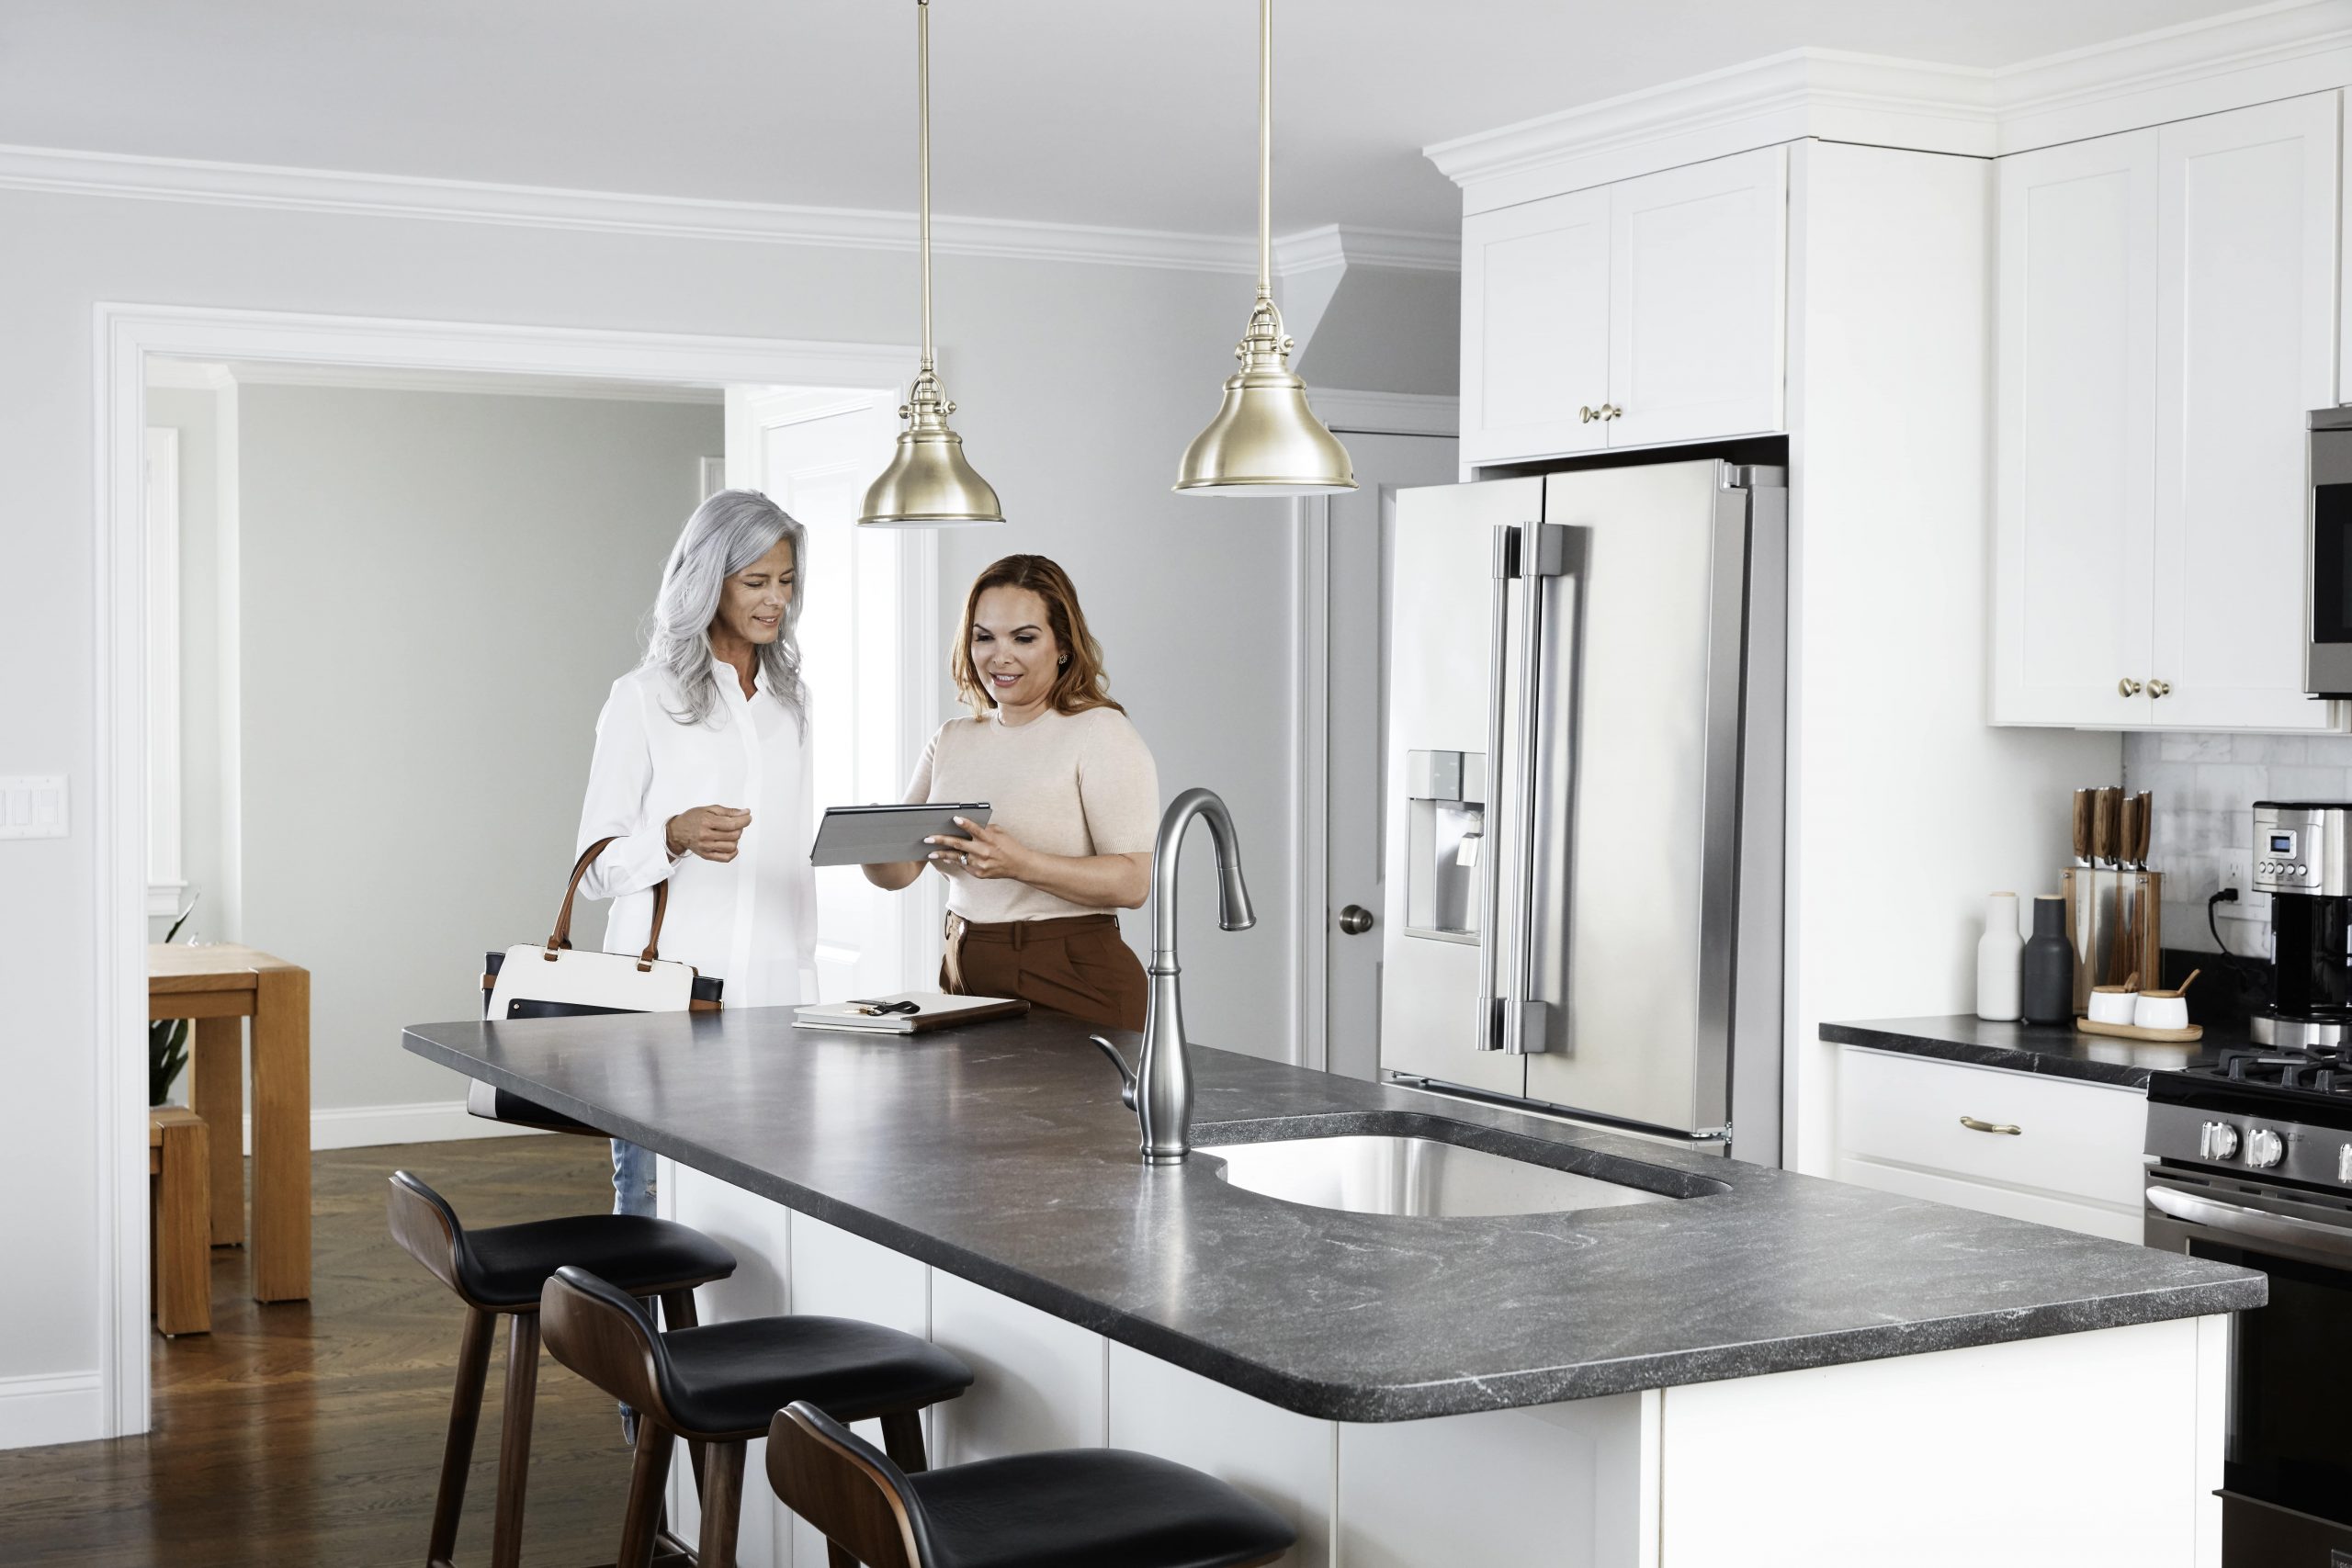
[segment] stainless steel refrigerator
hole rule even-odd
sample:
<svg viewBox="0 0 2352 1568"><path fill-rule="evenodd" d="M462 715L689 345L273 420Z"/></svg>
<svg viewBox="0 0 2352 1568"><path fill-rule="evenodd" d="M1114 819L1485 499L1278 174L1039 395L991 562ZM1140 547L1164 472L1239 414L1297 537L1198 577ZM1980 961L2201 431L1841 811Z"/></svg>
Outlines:
<svg viewBox="0 0 2352 1568"><path fill-rule="evenodd" d="M1707 459L1598 468L1398 492L1390 590L1385 910L1381 1022L1383 1075L1410 1084L1504 1098L1724 1146L1743 1159L1779 1164L1787 541L1785 470Z"/></svg>

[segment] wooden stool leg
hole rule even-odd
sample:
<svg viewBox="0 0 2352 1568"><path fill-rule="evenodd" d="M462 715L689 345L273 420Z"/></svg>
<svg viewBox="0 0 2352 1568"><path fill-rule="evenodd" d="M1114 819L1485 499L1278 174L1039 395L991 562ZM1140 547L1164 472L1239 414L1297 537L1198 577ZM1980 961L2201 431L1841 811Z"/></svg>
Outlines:
<svg viewBox="0 0 2352 1568"><path fill-rule="evenodd" d="M928 1467L920 1411L906 1411L883 1416L880 1419L888 1456L907 1474L922 1472Z"/></svg>
<svg viewBox="0 0 2352 1568"><path fill-rule="evenodd" d="M662 1292L661 1296L662 1326L666 1332L698 1326L698 1316L695 1296L691 1287Z"/></svg>
<svg viewBox="0 0 2352 1568"><path fill-rule="evenodd" d="M696 1552L696 1568L734 1568L746 1448L744 1441L708 1443L706 1473L701 1495L702 1516Z"/></svg>
<svg viewBox="0 0 2352 1568"><path fill-rule="evenodd" d="M641 1417L616 1568L649 1568L661 1524L662 1509L662 1496L667 1479L673 1440L673 1433Z"/></svg>
<svg viewBox="0 0 2352 1568"><path fill-rule="evenodd" d="M493 1314L468 1307L461 1337L460 1353L428 1548L427 1568L447 1568L453 1553L482 1401L494 1322Z"/></svg>
<svg viewBox="0 0 2352 1568"><path fill-rule="evenodd" d="M503 1394L502 1438L492 1559L492 1568L519 1568L540 1336L538 1316L534 1313L511 1314L507 1365Z"/></svg>
<svg viewBox="0 0 2352 1568"><path fill-rule="evenodd" d="M190 1107L216 1132L210 1141L210 1246L242 1245L245 1238L245 1167L243 1155L244 1074L243 1018L232 1016L194 1020L188 1072Z"/></svg>
<svg viewBox="0 0 2352 1568"><path fill-rule="evenodd" d="M210 1228L209 1128L200 1121L187 1120L166 1123L162 1134L159 1201L154 1210L157 1327L166 1337L210 1331Z"/></svg>
<svg viewBox="0 0 2352 1568"><path fill-rule="evenodd" d="M845 1548L828 1540L828 1568L862 1568L856 1559Z"/></svg>

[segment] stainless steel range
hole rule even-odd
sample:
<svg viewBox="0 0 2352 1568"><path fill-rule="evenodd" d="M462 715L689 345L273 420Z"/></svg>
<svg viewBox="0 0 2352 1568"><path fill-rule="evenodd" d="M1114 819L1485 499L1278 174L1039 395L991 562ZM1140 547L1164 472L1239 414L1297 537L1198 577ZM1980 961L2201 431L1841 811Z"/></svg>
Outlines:
<svg viewBox="0 0 2352 1568"><path fill-rule="evenodd" d="M2343 1568L2352 1562L2352 1058L2330 1049L2223 1051L2215 1066L2156 1074L2150 1083L2144 1232L2148 1245L2264 1270L2270 1279L2269 1303L2238 1317L2233 1344L2224 1491L2223 1568Z"/></svg>

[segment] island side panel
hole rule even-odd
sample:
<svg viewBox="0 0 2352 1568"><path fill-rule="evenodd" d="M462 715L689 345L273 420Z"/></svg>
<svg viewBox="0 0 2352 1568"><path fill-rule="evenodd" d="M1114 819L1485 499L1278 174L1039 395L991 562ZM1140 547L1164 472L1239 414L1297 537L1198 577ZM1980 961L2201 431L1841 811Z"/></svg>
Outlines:
<svg viewBox="0 0 2352 1568"><path fill-rule="evenodd" d="M1112 1447L1147 1451L1216 1475L1289 1518L1299 1533L1298 1542L1280 1562L1283 1568L1332 1568L1330 1516L1337 1483L1338 1425L1288 1412L1121 1344L1110 1346L1108 1394L1109 1440Z"/></svg>
<svg viewBox="0 0 2352 1568"><path fill-rule="evenodd" d="M1429 1568L1437 1564L1476 1564L1478 1568L1657 1568L1657 1390L1563 1404L1380 1425L1340 1424L1334 1514L1334 1562L1345 1568Z"/></svg>
<svg viewBox="0 0 2352 1568"><path fill-rule="evenodd" d="M1106 1446L1107 1343L1100 1335L955 1276L933 1270L933 1337L973 1367L978 1381L965 1395L937 1409L935 1462L944 1466L1038 1450Z"/></svg>
<svg viewBox="0 0 2352 1568"><path fill-rule="evenodd" d="M2227 1318L2185 1319L1669 1389L1663 1393L1661 1568L1704 1568L1731 1560L1749 1568L1976 1568L1994 1560L2023 1568L2217 1568L2220 1544L2208 1495L2222 1483L2220 1382Z"/></svg>

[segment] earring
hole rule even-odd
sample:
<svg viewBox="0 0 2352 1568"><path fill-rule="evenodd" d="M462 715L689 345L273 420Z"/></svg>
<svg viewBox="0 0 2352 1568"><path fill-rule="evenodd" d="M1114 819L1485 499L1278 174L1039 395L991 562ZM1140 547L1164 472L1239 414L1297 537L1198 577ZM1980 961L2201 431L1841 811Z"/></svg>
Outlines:
<svg viewBox="0 0 2352 1568"><path fill-rule="evenodd" d="M1069 662L1069 656L1066 652L1059 656L1057 662L1057 666L1062 667L1066 667Z"/></svg>

